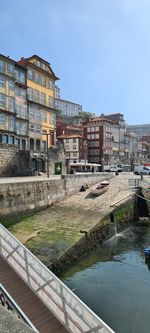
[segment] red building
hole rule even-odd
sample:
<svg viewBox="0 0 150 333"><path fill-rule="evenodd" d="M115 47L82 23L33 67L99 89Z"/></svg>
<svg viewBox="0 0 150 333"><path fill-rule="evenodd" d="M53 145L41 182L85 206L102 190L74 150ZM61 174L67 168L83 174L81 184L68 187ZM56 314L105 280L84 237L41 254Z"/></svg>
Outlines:
<svg viewBox="0 0 150 333"><path fill-rule="evenodd" d="M102 116L98 116L100 117L91 118L84 122L84 135L87 139L88 145L88 159L90 163L95 163L104 164L110 163L113 159L117 161L118 155L119 157L120 147L120 126L117 122L112 120L108 117ZM121 147L122 149L123 151L123 147Z"/></svg>

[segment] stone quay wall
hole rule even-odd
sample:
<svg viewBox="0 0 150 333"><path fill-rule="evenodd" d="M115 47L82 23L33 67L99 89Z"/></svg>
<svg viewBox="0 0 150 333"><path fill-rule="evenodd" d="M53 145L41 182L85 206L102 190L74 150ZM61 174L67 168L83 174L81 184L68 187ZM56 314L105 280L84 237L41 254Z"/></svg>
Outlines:
<svg viewBox="0 0 150 333"><path fill-rule="evenodd" d="M6 183L0 185L0 217L11 215L32 210L37 210L51 205L55 202L61 201L66 197L72 195L80 190L81 185L87 184L90 185L95 184L107 178L107 179L113 177L111 174L95 173L96 174L62 175L61 179L57 179L40 181L20 182L16 183Z"/></svg>
<svg viewBox="0 0 150 333"><path fill-rule="evenodd" d="M20 151L18 147L13 145L10 145L0 144L0 177L22 176L25 176L29 174L30 166L30 152L28 151Z"/></svg>

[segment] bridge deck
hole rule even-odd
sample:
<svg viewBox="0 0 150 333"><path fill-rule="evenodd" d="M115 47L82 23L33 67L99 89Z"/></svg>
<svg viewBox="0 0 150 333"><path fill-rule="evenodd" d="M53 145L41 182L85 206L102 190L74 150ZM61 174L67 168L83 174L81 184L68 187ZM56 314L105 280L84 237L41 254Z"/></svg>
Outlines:
<svg viewBox="0 0 150 333"><path fill-rule="evenodd" d="M5 288L9 293L18 305L30 320L40 333L67 333L67 331L61 324L50 312L46 307L40 300L24 282L4 259L0 255L0 282Z"/></svg>

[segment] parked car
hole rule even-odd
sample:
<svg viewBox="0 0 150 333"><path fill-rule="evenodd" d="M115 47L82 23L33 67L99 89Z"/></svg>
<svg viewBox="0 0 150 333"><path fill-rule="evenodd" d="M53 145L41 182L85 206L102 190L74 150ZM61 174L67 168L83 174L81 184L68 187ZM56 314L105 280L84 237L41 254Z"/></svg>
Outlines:
<svg viewBox="0 0 150 333"><path fill-rule="evenodd" d="M145 166L141 165L136 165L134 168L134 174L138 175L142 174L145 175L143 174L147 175L150 175L150 167Z"/></svg>
<svg viewBox="0 0 150 333"><path fill-rule="evenodd" d="M118 164L114 164L110 165L105 165L104 167L104 171L109 172L122 172L123 170L123 169L122 165Z"/></svg>

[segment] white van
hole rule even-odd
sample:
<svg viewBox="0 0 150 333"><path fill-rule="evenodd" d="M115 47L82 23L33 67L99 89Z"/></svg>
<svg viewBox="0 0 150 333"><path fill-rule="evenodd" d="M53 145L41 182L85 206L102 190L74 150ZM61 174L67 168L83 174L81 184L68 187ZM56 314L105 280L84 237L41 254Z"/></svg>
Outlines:
<svg viewBox="0 0 150 333"><path fill-rule="evenodd" d="M145 166L141 165L138 165L134 167L134 174L139 175L141 174L150 175L150 167Z"/></svg>
<svg viewBox="0 0 150 333"><path fill-rule="evenodd" d="M122 172L123 170L123 169L122 165L118 164L114 164L110 165L105 165L104 167L104 171L109 172Z"/></svg>

